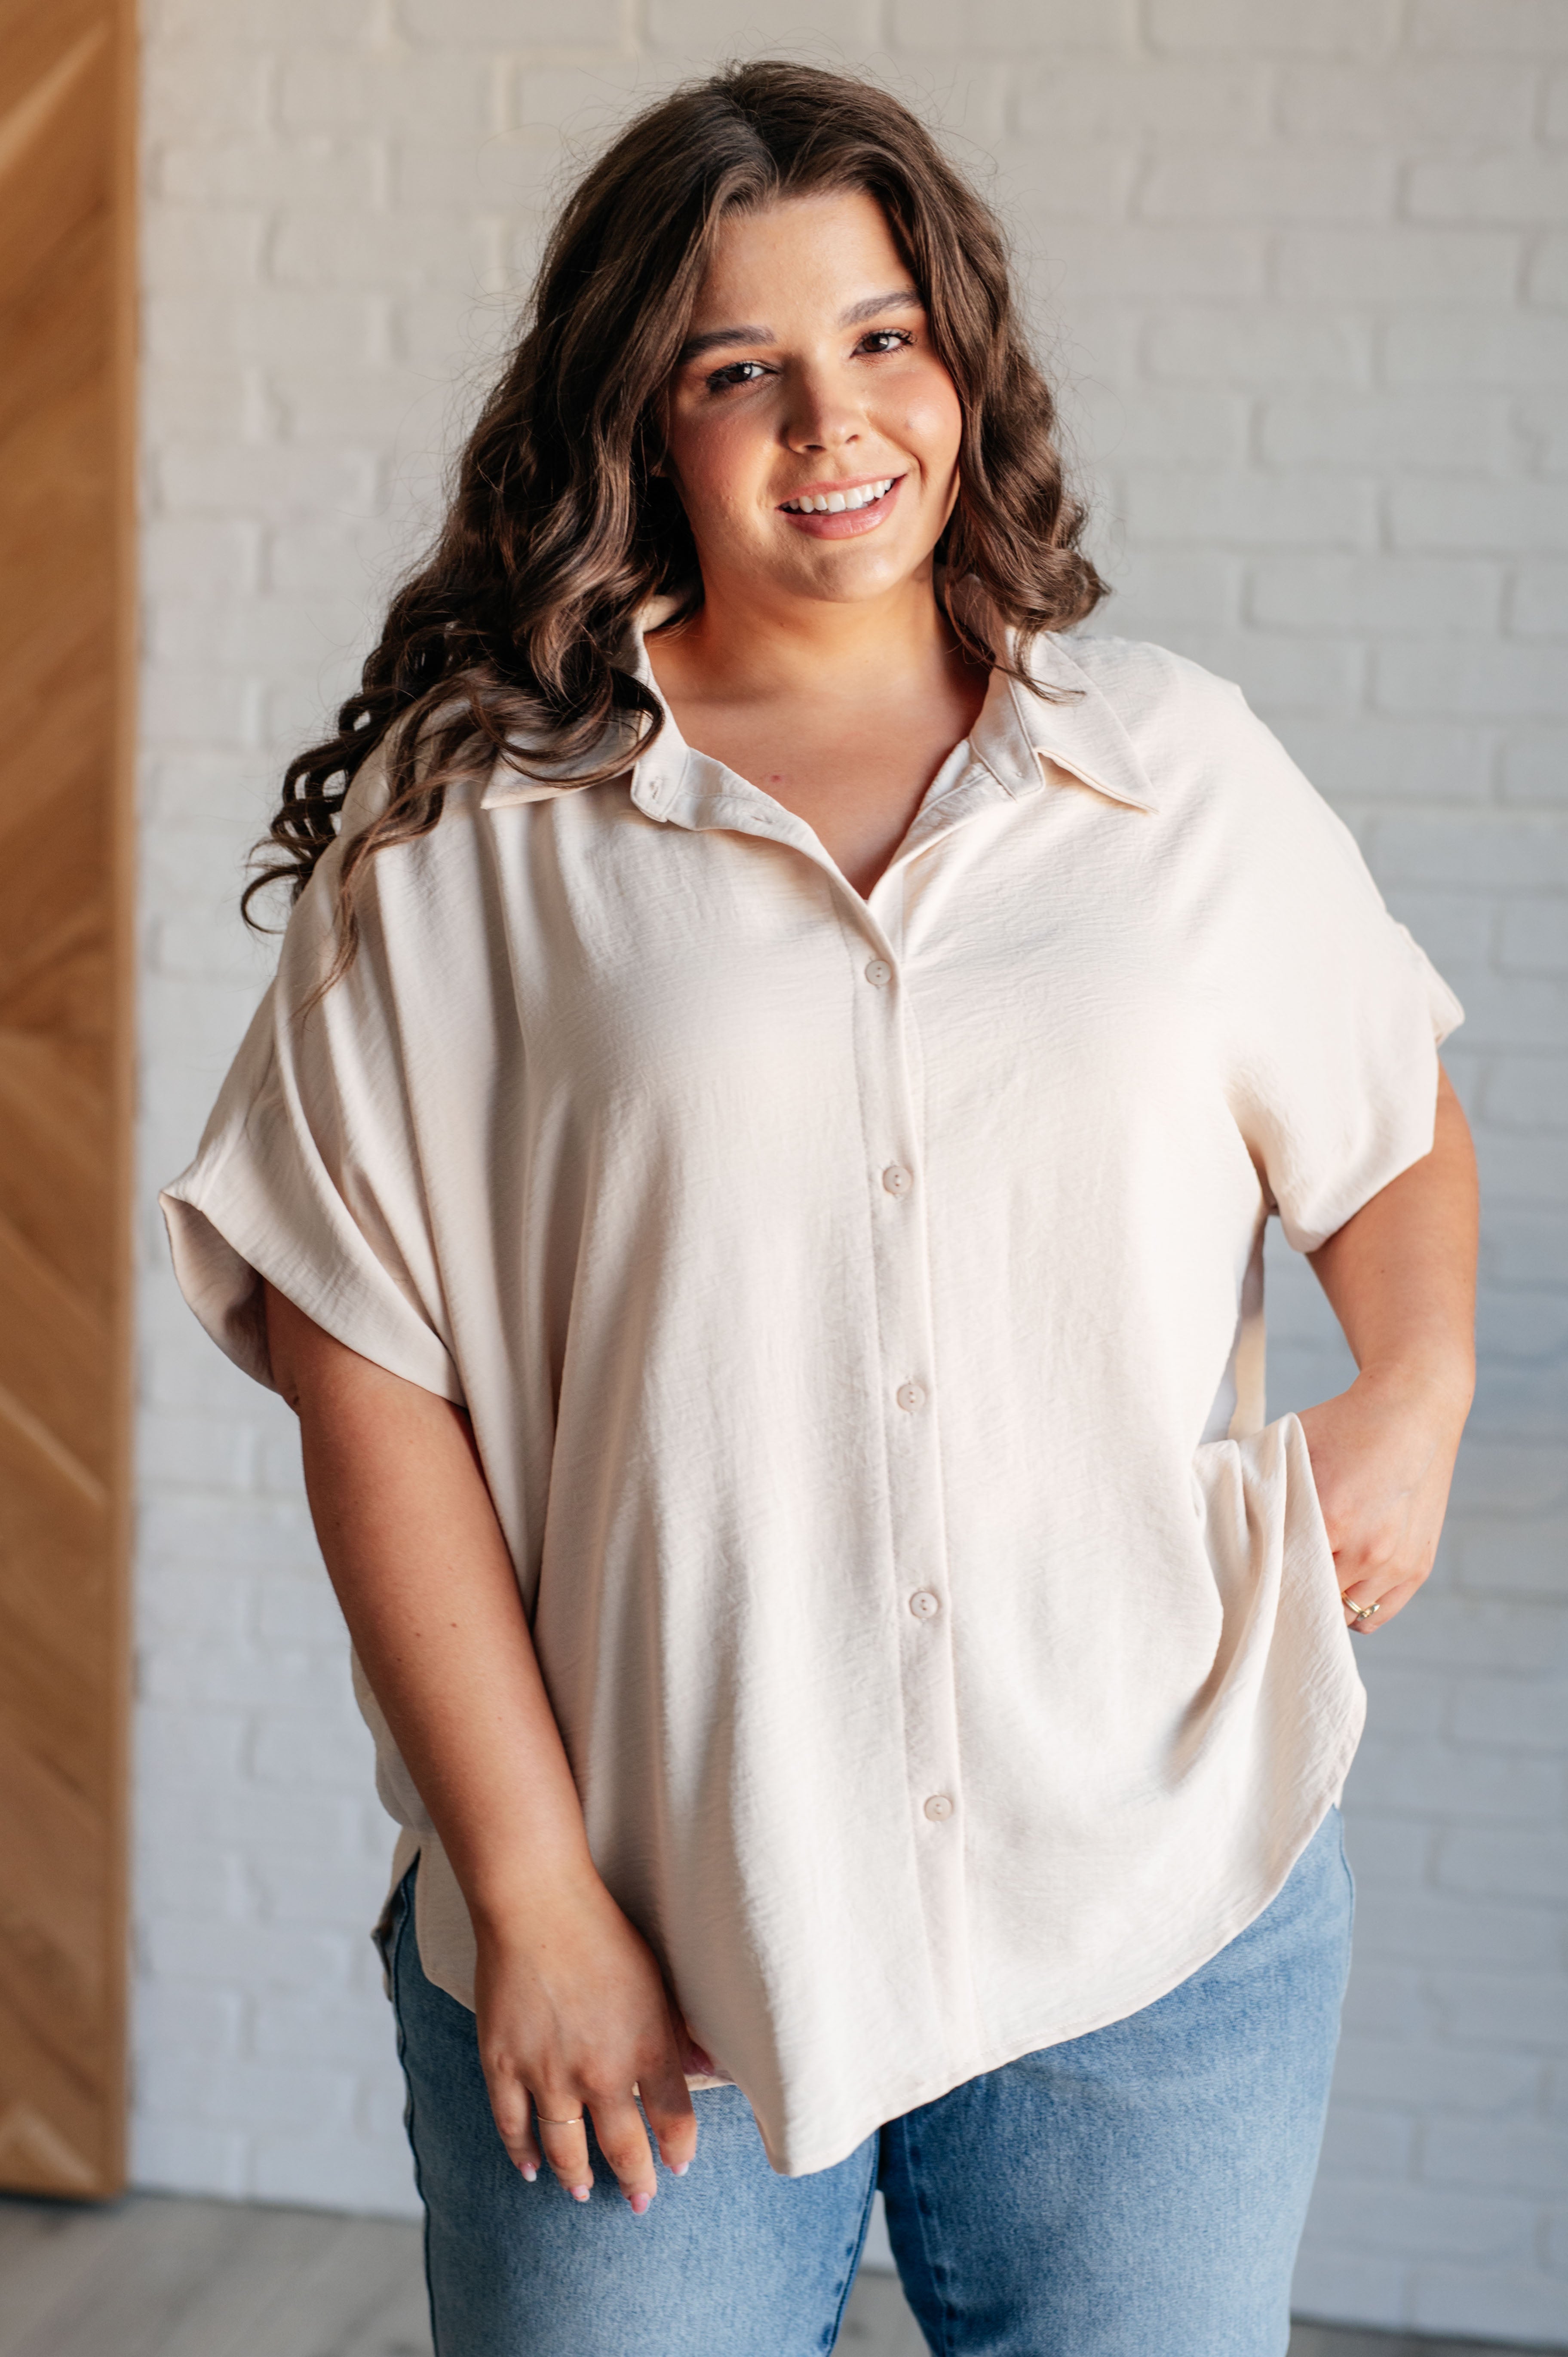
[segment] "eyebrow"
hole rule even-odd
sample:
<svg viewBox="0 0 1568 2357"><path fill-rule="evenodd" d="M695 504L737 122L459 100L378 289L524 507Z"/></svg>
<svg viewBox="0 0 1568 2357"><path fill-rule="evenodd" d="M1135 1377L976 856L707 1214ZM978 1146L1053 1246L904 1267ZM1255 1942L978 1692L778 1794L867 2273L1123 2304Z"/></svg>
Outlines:
<svg viewBox="0 0 1568 2357"><path fill-rule="evenodd" d="M775 340L772 329L767 326L745 325L715 328L689 339L680 350L679 366L703 353L725 347L771 343ZM913 286L905 286L863 299L842 314L839 325L846 328L864 324L890 308L921 307L921 297Z"/></svg>

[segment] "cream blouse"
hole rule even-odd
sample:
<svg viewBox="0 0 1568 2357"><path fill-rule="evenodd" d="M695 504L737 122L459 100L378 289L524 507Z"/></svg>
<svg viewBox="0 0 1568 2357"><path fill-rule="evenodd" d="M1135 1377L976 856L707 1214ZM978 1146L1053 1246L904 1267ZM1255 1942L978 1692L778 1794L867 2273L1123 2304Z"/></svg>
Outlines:
<svg viewBox="0 0 1568 2357"><path fill-rule="evenodd" d="M358 961L312 1013L296 1014L328 958L337 851L321 862L192 1166L164 1195L179 1283L213 1339L266 1383L260 1275L360 1354L468 1408L604 1881L660 1956L695 2036L751 2099L773 2167L793 2176L835 2164L881 2123L1011 2059L1132 2014L1184 1980L1270 1901L1343 1783L1365 1706L1300 1423L1263 1421L1262 1238L1268 1212L1308 1252L1433 1145L1438 1042L1462 1009L1376 891L1352 838L1231 685L1156 646L1063 636L1036 645L1031 688L995 674L972 737L945 764L868 900L850 888L805 822L682 738L674 724L614 783L529 782L506 767L451 798L436 829L368 863ZM431 1978L471 2006L473 1943L461 1893L363 1681L402 1867L419 1855L417 1937ZM382 788L379 764L356 781L343 824L362 826Z"/></svg>

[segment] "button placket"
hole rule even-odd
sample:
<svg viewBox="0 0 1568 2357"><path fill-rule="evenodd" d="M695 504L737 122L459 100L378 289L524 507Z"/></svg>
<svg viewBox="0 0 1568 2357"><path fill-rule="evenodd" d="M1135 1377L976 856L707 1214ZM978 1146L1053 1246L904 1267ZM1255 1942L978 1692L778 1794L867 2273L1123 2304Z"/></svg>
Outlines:
<svg viewBox="0 0 1568 2357"><path fill-rule="evenodd" d="M906 1787L928 1953L940 2004L957 2051L975 2040L972 1986L968 1956L960 1760L931 1315L919 1046L908 954L867 956L879 915L890 922L897 900L856 926L852 1013L873 1213L871 1222L886 1450L890 1577L903 1706Z"/></svg>

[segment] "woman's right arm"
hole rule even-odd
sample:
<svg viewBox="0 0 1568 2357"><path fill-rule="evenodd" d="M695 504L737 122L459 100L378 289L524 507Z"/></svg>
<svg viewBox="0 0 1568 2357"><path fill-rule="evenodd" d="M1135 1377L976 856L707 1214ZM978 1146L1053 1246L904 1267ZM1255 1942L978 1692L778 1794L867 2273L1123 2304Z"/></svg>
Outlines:
<svg viewBox="0 0 1568 2357"><path fill-rule="evenodd" d="M657 2188L653 2161L632 2090L635 2082L667 2166L682 2170L695 2152L696 2123L683 2072L682 2032L651 1951L612 1899L592 1864L575 1782L539 1669L510 1561L462 1411L365 1359L326 1333L268 1284L267 1326L274 1378L300 1421L306 1487L319 1543L362 1667L450 1860L474 1923L478 1947L476 1994L480 2051L497 2126L511 2159L529 2176L539 2164L530 2093L545 2117L563 2121L590 2112L600 2147L634 2210L644 2211ZM584 2127L544 2127L539 2140L559 2181L585 2200L592 2178Z"/></svg>

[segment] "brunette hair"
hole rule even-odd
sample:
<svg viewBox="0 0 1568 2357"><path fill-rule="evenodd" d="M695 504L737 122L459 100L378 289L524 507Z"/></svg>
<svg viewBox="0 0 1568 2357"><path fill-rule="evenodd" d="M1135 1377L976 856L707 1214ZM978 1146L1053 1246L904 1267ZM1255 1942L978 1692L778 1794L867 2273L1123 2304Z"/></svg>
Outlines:
<svg viewBox="0 0 1568 2357"><path fill-rule="evenodd" d="M446 787L505 761L523 772L610 746L599 779L624 771L630 732L657 733L661 712L647 687L620 664L628 622L653 594L673 597L675 618L696 610L703 593L694 546L675 490L659 472L660 397L675 366L714 234L725 216L789 196L853 188L875 197L907 260L962 408L959 499L937 551L950 586L972 576L1019 644L1081 619L1104 591L1079 544L1085 512L1065 488L1053 396L1025 346L999 223L908 110L874 84L790 62L759 61L731 68L661 100L636 118L587 173L552 233L518 341L457 461L447 514L432 551L396 594L357 692L338 710L337 734L294 759L243 904L278 879L298 896L331 842L352 780L388 735L386 800L346 850L338 883L339 973L355 952L354 877L374 849L426 834L439 820ZM952 628L982 660L1006 662L1006 649L983 642L972 607L947 602Z"/></svg>

